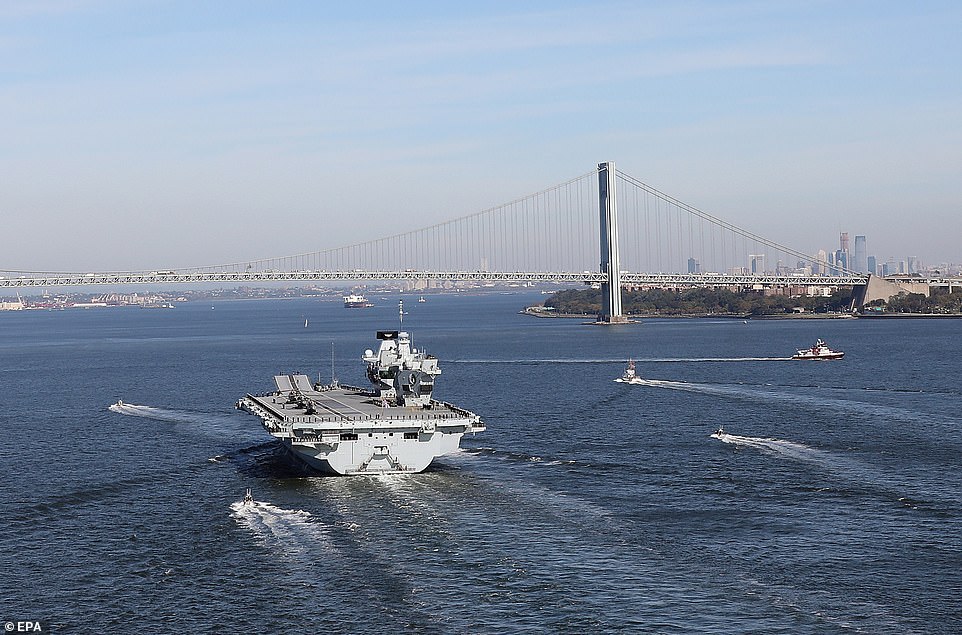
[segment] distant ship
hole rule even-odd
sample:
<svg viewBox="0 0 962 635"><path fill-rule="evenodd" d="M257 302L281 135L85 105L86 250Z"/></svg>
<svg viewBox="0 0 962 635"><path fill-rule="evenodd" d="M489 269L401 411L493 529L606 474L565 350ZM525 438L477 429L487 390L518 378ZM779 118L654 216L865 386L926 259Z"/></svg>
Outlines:
<svg viewBox="0 0 962 635"><path fill-rule="evenodd" d="M479 416L449 403L432 399L435 379L441 374L437 358L413 348L409 332L397 331L377 331L379 351L366 350L361 358L367 365L368 389L341 385L335 380L329 385L314 384L303 373L274 376L275 392L259 395L248 394L237 402L237 407L259 417L268 433L277 438L294 457L316 470L329 474L348 475L422 472L438 456L457 451L463 434L481 432L486 429Z"/></svg>
<svg viewBox="0 0 962 635"><path fill-rule="evenodd" d="M812 347L805 349L799 349L792 357L793 360L807 360L811 359L822 360L840 359L844 356L844 352L833 350L828 347L820 338Z"/></svg>
<svg viewBox="0 0 962 635"><path fill-rule="evenodd" d="M351 294L343 297L344 305L345 308L364 308L371 307L374 305L370 302L362 295Z"/></svg>
<svg viewBox="0 0 962 635"><path fill-rule="evenodd" d="M634 360L629 359L627 366L622 376L614 381L622 383L640 384L644 383L644 380L636 375Z"/></svg>
<svg viewBox="0 0 962 635"><path fill-rule="evenodd" d="M423 295L419 297L418 301L419 303L423 303L426 302L426 301Z"/></svg>

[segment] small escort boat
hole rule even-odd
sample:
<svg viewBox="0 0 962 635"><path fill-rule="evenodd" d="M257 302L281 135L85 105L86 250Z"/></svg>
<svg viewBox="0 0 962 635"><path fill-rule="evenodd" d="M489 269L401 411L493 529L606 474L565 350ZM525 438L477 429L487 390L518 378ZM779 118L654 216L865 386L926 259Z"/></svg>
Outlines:
<svg viewBox="0 0 962 635"><path fill-rule="evenodd" d="M821 339L818 339L814 345L807 349L800 349L793 355L791 359L796 360L807 360L812 359L823 360L840 359L844 356L844 352L833 350L826 345Z"/></svg>
<svg viewBox="0 0 962 635"><path fill-rule="evenodd" d="M727 434L724 429L722 425L719 425L718 429L711 433L709 437L720 439Z"/></svg>
<svg viewBox="0 0 962 635"><path fill-rule="evenodd" d="M629 359L627 366L622 376L614 381L622 383L640 384L644 383L644 380L636 375L634 360Z"/></svg>
<svg viewBox="0 0 962 635"><path fill-rule="evenodd" d="M251 489L247 488L243 504L249 506L254 506L255 502L252 495Z"/></svg>

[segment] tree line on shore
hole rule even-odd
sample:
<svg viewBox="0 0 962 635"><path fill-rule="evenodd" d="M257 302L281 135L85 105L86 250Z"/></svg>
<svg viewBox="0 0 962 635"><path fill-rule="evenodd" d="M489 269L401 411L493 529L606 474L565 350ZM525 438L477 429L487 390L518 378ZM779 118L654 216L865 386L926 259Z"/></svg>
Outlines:
<svg viewBox="0 0 962 635"><path fill-rule="evenodd" d="M895 296L887 300L876 300L866 304L865 310L878 310L894 313L949 314L962 313L962 290L955 290L951 293L945 290L934 289L928 298L923 294L912 293Z"/></svg>
<svg viewBox="0 0 962 635"><path fill-rule="evenodd" d="M675 290L654 288L637 290L622 290L622 310L628 315L749 315L753 316L787 314L801 311L811 313L847 312L851 310L853 292L851 288L841 288L829 297L792 297L776 295L765 295L759 291L733 291L722 288L696 288ZM894 297L887 301L879 300L867 305L877 311L924 313L962 313L962 292L951 293L936 293L929 297L919 294L908 294ZM597 289L572 289L557 292L544 301L544 306L562 314L595 315L601 310L601 291Z"/></svg>

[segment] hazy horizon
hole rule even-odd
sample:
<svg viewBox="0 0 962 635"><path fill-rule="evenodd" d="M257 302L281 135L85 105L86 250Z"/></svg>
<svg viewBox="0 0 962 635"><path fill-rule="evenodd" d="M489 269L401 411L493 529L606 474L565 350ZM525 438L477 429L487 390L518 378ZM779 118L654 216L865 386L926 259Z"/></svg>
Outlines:
<svg viewBox="0 0 962 635"><path fill-rule="evenodd" d="M304 2L230 4L230 11L178 0L131 3L108 0L13 1L0 5L0 92L3 241L0 270L50 271L151 270L245 261L340 247L476 213L583 174L604 160L661 191L745 229L807 253L838 248L839 232L867 236L867 252L882 262L916 255L926 264L962 261L961 129L962 5L951 2L896 3L620 2L485 3L478 5L368 3L355 7Z"/></svg>

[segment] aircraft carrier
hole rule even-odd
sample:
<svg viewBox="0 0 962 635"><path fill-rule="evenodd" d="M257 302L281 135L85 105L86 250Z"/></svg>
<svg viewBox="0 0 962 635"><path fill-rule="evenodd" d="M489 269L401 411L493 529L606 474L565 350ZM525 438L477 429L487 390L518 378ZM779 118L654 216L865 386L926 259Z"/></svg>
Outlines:
<svg viewBox="0 0 962 635"><path fill-rule="evenodd" d="M336 381L326 385L314 383L303 373L274 376L275 391L261 395L248 394L237 402L237 407L259 417L268 433L281 441L294 457L314 469L329 474L348 475L422 472L438 456L456 451L464 434L485 431L485 425L478 415L449 403L435 400L433 394L435 380L441 373L437 358L413 348L408 331L377 331L378 351L366 350L362 358L366 365L370 389L341 385Z"/></svg>

